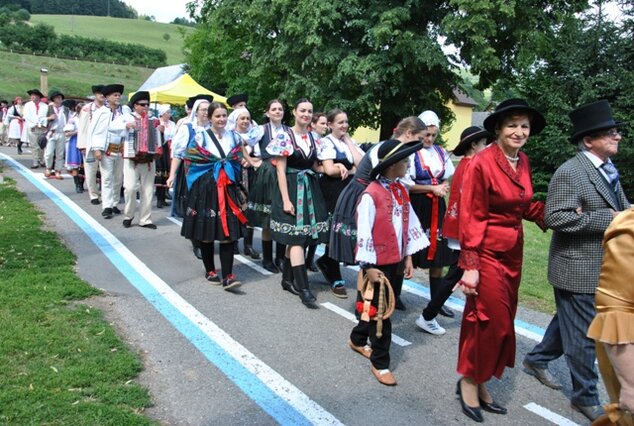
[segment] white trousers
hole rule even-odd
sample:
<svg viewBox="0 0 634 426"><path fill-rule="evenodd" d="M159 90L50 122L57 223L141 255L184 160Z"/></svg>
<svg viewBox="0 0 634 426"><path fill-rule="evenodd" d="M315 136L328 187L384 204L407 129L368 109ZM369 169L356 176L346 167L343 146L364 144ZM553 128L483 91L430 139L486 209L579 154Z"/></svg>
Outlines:
<svg viewBox="0 0 634 426"><path fill-rule="evenodd" d="M120 191L123 179L123 160L121 156L109 156L104 153L101 158L99 166L101 171L101 192L103 209L116 207L119 202L120 196Z"/></svg>
<svg viewBox="0 0 634 426"><path fill-rule="evenodd" d="M62 170L64 164L65 146L65 136L63 132L55 132L49 136L44 155L46 167L47 170L54 170L58 172Z"/></svg>
<svg viewBox="0 0 634 426"><path fill-rule="evenodd" d="M154 192L155 172L155 162L139 164L130 159L124 159L124 166L123 170L124 176L124 192L125 198L124 219L133 219L136 207L136 192L138 191L140 195L139 212L139 224L141 226L152 223L151 218L151 209Z"/></svg>
<svg viewBox="0 0 634 426"><path fill-rule="evenodd" d="M89 196L91 200L99 198L101 192L100 188L97 184L97 173L99 170L99 162L94 159L94 154L90 153L90 157L89 158L84 149L84 168L85 180L88 188Z"/></svg>

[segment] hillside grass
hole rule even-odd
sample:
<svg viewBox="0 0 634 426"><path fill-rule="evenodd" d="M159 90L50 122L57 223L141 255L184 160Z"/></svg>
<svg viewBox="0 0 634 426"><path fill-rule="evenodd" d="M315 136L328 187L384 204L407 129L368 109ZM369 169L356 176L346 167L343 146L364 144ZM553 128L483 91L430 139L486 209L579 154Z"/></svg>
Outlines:
<svg viewBox="0 0 634 426"><path fill-rule="evenodd" d="M192 31L190 27L140 20L106 17L67 15L32 15L30 22L35 23L41 22L53 26L57 34L77 35L90 38L102 38L112 41L128 43L137 43L147 47L160 49L166 52L168 65L184 63L183 44L183 39L180 33L180 29L187 32ZM168 42L163 39L165 33L170 36Z"/></svg>
<svg viewBox="0 0 634 426"><path fill-rule="evenodd" d="M47 68L49 72L48 85L49 89L54 88L61 90L66 96L88 97L91 93L91 86L95 84L120 83L125 85L125 93L137 90L140 86L150 75L155 69L129 66L59 59L55 58L13 53L0 51L0 69L3 70L0 80L0 98L13 99L17 94L28 100L27 90L40 87L40 68Z"/></svg>
<svg viewBox="0 0 634 426"><path fill-rule="evenodd" d="M62 243L55 233L44 229L40 212L16 189L14 180L5 179L0 187L0 424L17 425L153 425L153 421L142 414L151 404L149 392L134 381L143 366L141 358L127 347L104 318L101 312L81 303L82 300L101 293L76 275L74 270L76 258Z"/></svg>

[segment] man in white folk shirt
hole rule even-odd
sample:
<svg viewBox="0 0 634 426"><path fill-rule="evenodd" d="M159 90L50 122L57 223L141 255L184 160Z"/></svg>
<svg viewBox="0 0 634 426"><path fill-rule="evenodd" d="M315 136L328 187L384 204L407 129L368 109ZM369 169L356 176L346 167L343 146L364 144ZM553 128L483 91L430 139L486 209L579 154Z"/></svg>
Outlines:
<svg viewBox="0 0 634 426"><path fill-rule="evenodd" d="M105 104L105 97L102 93L103 85L93 85L91 89L94 96L94 100L83 107L80 113L78 126L77 147L83 154L84 166L84 173L91 204L99 206L100 188L97 184L97 174L99 170L99 163L95 158L93 153L86 150L90 136L89 132L94 112Z"/></svg>
<svg viewBox="0 0 634 426"><path fill-rule="evenodd" d="M151 222L151 206L154 193L155 171L155 158L161 147L161 141L156 118L150 118L148 112L150 100L149 92L145 91L135 92L128 105L133 110L124 120L134 123L134 131L128 133L134 135L133 140L127 140L129 146L125 148L123 173L124 177L125 201L123 227L127 228L131 227L132 221L136 208L136 197L137 189L140 195L139 212L139 226L150 229L157 229L156 225Z"/></svg>
<svg viewBox="0 0 634 426"><path fill-rule="evenodd" d="M48 109L48 105L40 100L45 96L37 89L33 89L26 92L30 97L30 101L25 103L23 113L24 124L27 128L27 135L32 154L32 169L36 169L40 166L44 166L43 150L39 146L38 140L47 130L48 122L47 117Z"/></svg>
<svg viewBox="0 0 634 426"><path fill-rule="evenodd" d="M50 94L49 98L52 102L48 107L47 119L49 122L49 129L47 133L47 143L45 149L44 157L46 166L45 177L61 180L63 179L61 172L64 162L65 136L64 131L64 127L68 121L69 115L69 110L61 104L65 97L61 92L55 91Z"/></svg>
<svg viewBox="0 0 634 426"><path fill-rule="evenodd" d="M103 87L102 92L106 99L106 103L101 107L95 110L90 125L86 149L87 156L92 154L99 163L101 174L102 216L106 219L110 219L116 214L122 213L117 207L119 200L123 177L122 144L129 129L134 128L134 123L127 121L120 104L124 86L120 84L111 84Z"/></svg>

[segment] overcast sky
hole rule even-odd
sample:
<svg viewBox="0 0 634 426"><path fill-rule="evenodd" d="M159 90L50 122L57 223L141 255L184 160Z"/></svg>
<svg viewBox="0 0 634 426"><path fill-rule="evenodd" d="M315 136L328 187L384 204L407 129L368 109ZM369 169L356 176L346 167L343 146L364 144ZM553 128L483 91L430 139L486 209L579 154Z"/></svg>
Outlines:
<svg viewBox="0 0 634 426"><path fill-rule="evenodd" d="M168 23L179 17L189 19L185 6L190 0L122 0L127 4L135 8L139 15L155 16L157 22L161 22Z"/></svg>

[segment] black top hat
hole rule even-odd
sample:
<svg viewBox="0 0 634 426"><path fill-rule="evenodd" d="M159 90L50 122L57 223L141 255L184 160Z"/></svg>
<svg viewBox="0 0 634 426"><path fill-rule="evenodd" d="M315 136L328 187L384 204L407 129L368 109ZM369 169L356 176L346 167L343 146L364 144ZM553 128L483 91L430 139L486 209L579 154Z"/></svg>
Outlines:
<svg viewBox="0 0 634 426"><path fill-rule="evenodd" d="M94 94L99 93L103 94L103 91L104 85L98 84L99 85L95 85L91 86L92 93Z"/></svg>
<svg viewBox="0 0 634 426"><path fill-rule="evenodd" d="M57 91L53 91L49 96L49 100L53 101L55 97L60 96L61 96L62 100L66 99L65 98L65 97L61 92Z"/></svg>
<svg viewBox="0 0 634 426"><path fill-rule="evenodd" d="M586 136L602 130L624 126L628 122L616 122L613 117L610 105L607 100L601 100L584 105L570 112L569 117L573 125L573 134L570 140L572 144L577 144L580 139Z"/></svg>
<svg viewBox="0 0 634 426"><path fill-rule="evenodd" d="M244 94L240 94L234 95L232 96L227 99L227 104L231 106L232 107L238 103L243 102L247 102L248 100L248 95L243 93Z"/></svg>
<svg viewBox="0 0 634 426"><path fill-rule="evenodd" d="M37 95L41 98L45 97L44 96L40 91L41 90L35 89L30 89L32 90L28 90L27 93L29 95L33 95L33 94Z"/></svg>
<svg viewBox="0 0 634 426"><path fill-rule="evenodd" d="M477 141L483 138L487 138L487 145L491 143L495 139L495 135L479 126L472 126L467 128L462 132L461 136L460 141L456 147L454 148L453 153L456 156L463 156L470 148L472 143Z"/></svg>
<svg viewBox="0 0 634 426"><path fill-rule="evenodd" d="M138 91L130 98L129 102L129 106L132 107L141 101L145 101L149 102L150 100L150 95L148 91Z"/></svg>
<svg viewBox="0 0 634 426"><path fill-rule="evenodd" d="M103 85L101 93L105 96L107 96L113 93L118 93L123 94L124 90L124 85L120 84L110 84L108 85Z"/></svg>
<svg viewBox="0 0 634 426"><path fill-rule="evenodd" d="M209 103L213 102L213 96L205 94L199 94L197 95L189 98L186 102L186 104L189 109L193 108L195 102L200 99L208 101Z"/></svg>
<svg viewBox="0 0 634 426"><path fill-rule="evenodd" d="M62 102L62 105L68 108L69 109L73 110L77 104L76 100L72 99L67 99Z"/></svg>
<svg viewBox="0 0 634 426"><path fill-rule="evenodd" d="M512 98L502 102L495 108L494 112L485 119L483 124L485 129L495 134L495 127L499 120L509 112L518 112L527 113L532 116L530 123L531 124L530 135L537 135L542 131L546 124L544 116L537 110L529 106L527 102L522 99Z"/></svg>
<svg viewBox="0 0 634 426"><path fill-rule="evenodd" d="M390 166L407 157L423 147L423 142L417 141L413 141L405 143L395 139L391 139L383 142L378 148L377 154L379 162L372 170L370 174L370 179L375 179L379 174Z"/></svg>

